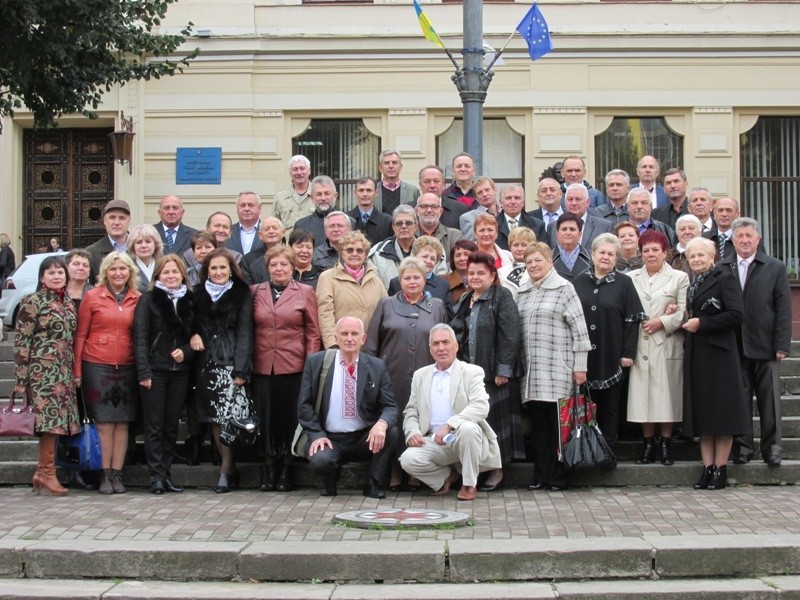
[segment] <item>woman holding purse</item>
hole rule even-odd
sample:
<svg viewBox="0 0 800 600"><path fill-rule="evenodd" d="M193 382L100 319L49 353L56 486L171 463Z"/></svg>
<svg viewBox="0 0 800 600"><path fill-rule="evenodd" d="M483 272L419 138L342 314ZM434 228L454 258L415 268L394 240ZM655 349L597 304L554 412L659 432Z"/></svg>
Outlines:
<svg viewBox="0 0 800 600"><path fill-rule="evenodd" d="M171 466L178 433L178 424L186 397L193 354L188 344L193 330L194 312L194 299L186 284L186 271L182 261L177 255L169 254L158 260L153 275L154 286L142 296L136 308L134 322L135 355L143 406L145 451L151 485L151 494L161 495L167 492L180 493L184 490L172 483Z"/></svg>
<svg viewBox="0 0 800 600"><path fill-rule="evenodd" d="M197 366L197 384L198 420L211 423L215 443L221 455L220 476L214 492L225 493L239 486L239 474L235 466L233 449L222 444L220 437L221 428L230 417L247 417L253 413L252 401L242 388L248 382L252 369L253 323L253 303L249 286L243 281L240 269L232 253L224 248L217 248L209 253L204 260L200 273L200 282L196 289L196 333L191 340L191 347L200 354Z"/></svg>

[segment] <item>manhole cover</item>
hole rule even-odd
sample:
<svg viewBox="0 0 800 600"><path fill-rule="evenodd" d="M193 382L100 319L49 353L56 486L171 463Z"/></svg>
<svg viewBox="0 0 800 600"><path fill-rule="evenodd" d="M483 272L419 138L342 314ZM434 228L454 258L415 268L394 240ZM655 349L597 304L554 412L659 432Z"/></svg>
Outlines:
<svg viewBox="0 0 800 600"><path fill-rule="evenodd" d="M395 508L391 509L380 509L349 511L337 514L332 519L333 523L342 524L360 528L369 528L373 526L380 526L390 529L396 527L408 527L421 528L443 526L463 526L468 524L471 515L453 511L433 509L420 509Z"/></svg>

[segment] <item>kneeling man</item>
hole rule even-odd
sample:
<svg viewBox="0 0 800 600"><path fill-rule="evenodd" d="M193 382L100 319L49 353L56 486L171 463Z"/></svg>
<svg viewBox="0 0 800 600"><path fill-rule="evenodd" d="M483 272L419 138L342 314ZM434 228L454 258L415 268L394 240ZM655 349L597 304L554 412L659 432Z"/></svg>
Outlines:
<svg viewBox="0 0 800 600"><path fill-rule="evenodd" d="M488 394L484 385L484 373L482 368L456 359L458 347L454 330L448 324L437 324L431 330L429 340L430 352L436 364L418 369L413 376L409 401L404 413L403 427L408 448L401 456L401 466L409 474L416 477L434 490L433 495L447 494L458 475L456 468L462 471L463 485L457 496L459 500L473 500L477 494L477 479L479 472L501 468L500 452L495 433L485 420L489 412Z"/></svg>
<svg viewBox="0 0 800 600"><path fill-rule="evenodd" d="M323 478L323 496L335 496L341 464L350 460L371 460L370 472L364 484L363 495L374 498L385 498L385 493L379 488L384 479L399 436L396 425L399 415L385 363L380 359L359 352L366 339L363 322L355 317L343 317L336 325L337 350L318 352L308 357L304 369L298 403L298 419L309 439L306 455L313 470Z"/></svg>

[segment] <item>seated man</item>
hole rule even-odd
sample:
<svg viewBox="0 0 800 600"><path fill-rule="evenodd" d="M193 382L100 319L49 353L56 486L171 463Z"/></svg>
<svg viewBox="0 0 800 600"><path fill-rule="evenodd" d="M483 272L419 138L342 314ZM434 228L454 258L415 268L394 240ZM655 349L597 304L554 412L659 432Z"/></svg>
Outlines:
<svg viewBox="0 0 800 600"><path fill-rule="evenodd" d="M403 427L408 448L400 458L402 468L435 490L432 495L446 495L458 475L454 465L462 470L463 484L457 496L459 500L471 501L477 496L477 478L479 472L501 468L500 452L495 434L485 419L489 412L488 396L484 384L484 373L481 368L456 359L458 347L454 330L448 324L437 324L430 330L429 345L435 364L417 370L413 376L409 401L404 413Z"/></svg>
<svg viewBox="0 0 800 600"><path fill-rule="evenodd" d="M384 479L398 439L397 423L399 415L385 363L381 359L359 353L366 339L363 322L356 317L344 317L335 324L338 349L315 353L308 357L304 369L298 403L298 419L309 439L306 453L311 468L323 478L323 496L337 496L337 484L341 465L349 460L371 460L370 471L363 488L364 496L380 499L386 497L380 486ZM324 381L320 381L327 351L335 353Z"/></svg>

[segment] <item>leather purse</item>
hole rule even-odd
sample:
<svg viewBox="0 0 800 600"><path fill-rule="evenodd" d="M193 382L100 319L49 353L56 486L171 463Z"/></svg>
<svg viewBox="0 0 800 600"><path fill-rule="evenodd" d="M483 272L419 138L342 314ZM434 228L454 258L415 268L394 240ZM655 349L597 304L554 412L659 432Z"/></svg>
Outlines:
<svg viewBox="0 0 800 600"><path fill-rule="evenodd" d="M30 404L27 393L23 395L25 401L20 405L15 405L16 392L12 391L8 405L4 407L0 411L0 436L6 437L29 436L34 436L35 418L34 407Z"/></svg>
<svg viewBox="0 0 800 600"><path fill-rule="evenodd" d="M81 471L102 470L102 452L98 429L92 420L85 416L82 422L80 432L72 436L58 436L55 454L55 464L64 468ZM83 408L83 414L88 415L84 403Z"/></svg>
<svg viewBox="0 0 800 600"><path fill-rule="evenodd" d="M260 433L259 426L259 422L252 409L252 402L249 397L245 386L236 386L234 383L234 395L241 396L239 403L250 407L250 414L246 416L229 416L225 423L221 426L220 437L221 443L229 447L243 447L255 445Z"/></svg>

